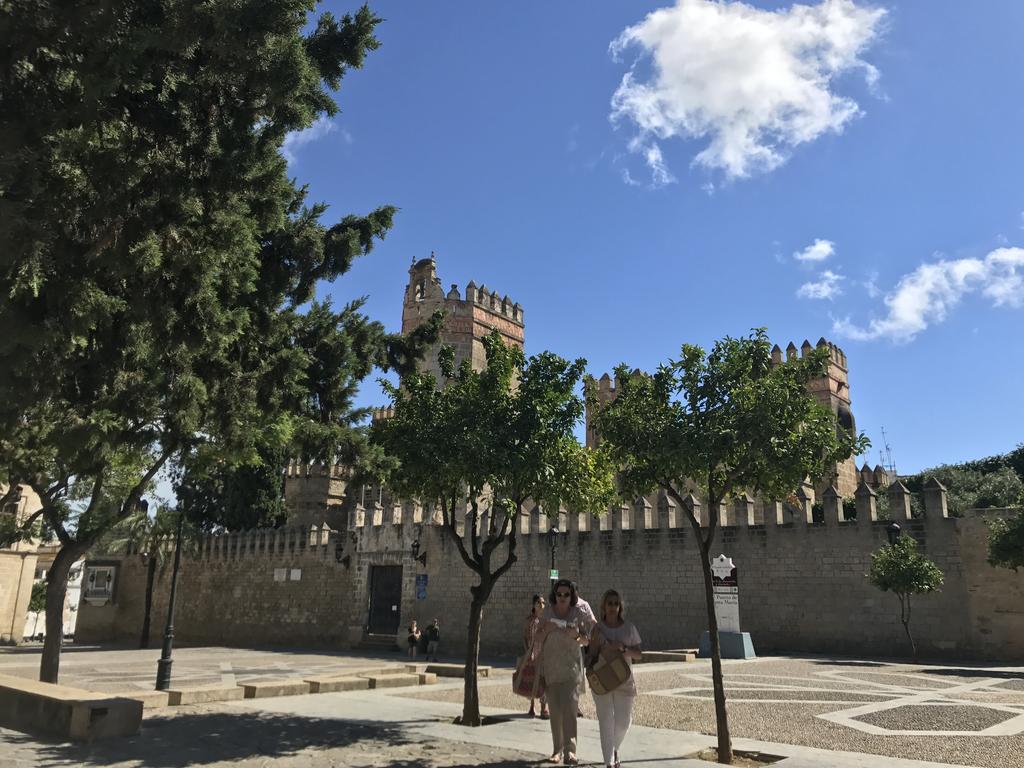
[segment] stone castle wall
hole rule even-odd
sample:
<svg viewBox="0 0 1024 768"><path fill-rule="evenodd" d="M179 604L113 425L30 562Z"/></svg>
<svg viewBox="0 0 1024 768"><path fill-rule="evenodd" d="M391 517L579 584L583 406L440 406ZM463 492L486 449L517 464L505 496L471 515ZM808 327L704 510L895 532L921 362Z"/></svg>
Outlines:
<svg viewBox="0 0 1024 768"><path fill-rule="evenodd" d="M350 531L297 530L208 537L196 555L183 558L175 636L180 643L246 646L269 644L349 648L363 639L368 612L371 566L403 566L400 626L440 618L445 653L464 650L472 577L445 531L432 523L429 510L407 507L357 509ZM907 654L895 596L876 591L865 579L871 553L886 542L885 521L841 522L837 505L826 496L826 523L809 523L809 507L794 515L778 506L742 502L716 540L714 550L731 556L739 565L741 622L760 653L799 652L894 656ZM561 515L555 560L562 575L577 580L582 594L594 604L610 586L621 591L649 649L693 647L706 626L703 586L693 531L686 519L663 498L615 510L601 519ZM990 567L986 561L986 529L980 514L945 519L931 503L928 518L899 521L946 574L941 593L915 598L913 627L923 656L1024 662L1024 574ZM522 624L533 593L547 593L551 552L547 518L535 510L520 519L516 564L499 582L485 611L481 653L511 655L519 650ZM77 641L135 641L139 632L145 580L141 557L122 557L115 603L100 607L81 605ZM154 645L163 629L170 568L159 576L153 616ZM426 599L416 600L416 575L427 575Z"/></svg>

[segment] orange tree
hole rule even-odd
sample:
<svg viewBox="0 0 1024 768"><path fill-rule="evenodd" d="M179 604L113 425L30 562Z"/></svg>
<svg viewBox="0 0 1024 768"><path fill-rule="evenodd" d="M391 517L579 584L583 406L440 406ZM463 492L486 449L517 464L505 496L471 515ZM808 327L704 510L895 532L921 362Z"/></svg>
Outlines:
<svg viewBox="0 0 1024 768"><path fill-rule="evenodd" d="M865 449L867 440L838 428L833 412L810 396L805 384L826 372L827 350L820 349L801 359L773 366L769 343L763 329L757 329L747 338L717 340L709 354L699 346L683 345L681 358L662 365L653 375L632 374L625 365L615 371L621 384L617 398L599 409L594 424L612 461L619 469L620 488L625 497L635 498L661 488L688 517L694 532L703 575L711 646L719 762L732 763L719 640L712 588L711 549L719 524L718 509L722 500L748 489L770 499L782 499L807 476L821 476L831 465ZM699 486L707 498L708 524L704 528L684 501L690 482Z"/></svg>
<svg viewBox="0 0 1024 768"><path fill-rule="evenodd" d="M400 389L386 384L394 403L394 415L375 424L372 437L399 466L387 479L391 488L402 496L440 507L443 533L454 543L464 564L475 574L468 624L462 725L480 726L477 670L483 611L496 583L515 564L518 519L528 501L538 504L548 515L557 515L561 507L598 513L606 508L614 496L613 474L603 454L581 446L572 432L583 416L583 400L578 393L585 360L570 362L546 351L526 359L521 350L505 346L496 331L485 339L487 367L475 372L467 359L456 371L452 347L441 348L442 387L429 373L405 376ZM459 517L465 509L465 536L459 533Z"/></svg>

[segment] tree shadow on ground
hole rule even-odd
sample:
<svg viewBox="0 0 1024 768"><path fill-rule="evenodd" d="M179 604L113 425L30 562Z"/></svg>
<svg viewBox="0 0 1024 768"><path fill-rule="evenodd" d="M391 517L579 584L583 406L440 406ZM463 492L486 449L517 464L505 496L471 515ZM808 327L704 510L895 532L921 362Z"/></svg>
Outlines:
<svg viewBox="0 0 1024 768"><path fill-rule="evenodd" d="M1006 680L1020 680L1024 683L1024 670L1011 672L996 670L990 670L974 668L925 668L918 671L923 674L971 678L994 678Z"/></svg>
<svg viewBox="0 0 1024 768"><path fill-rule="evenodd" d="M239 711L231 712L172 714L147 717L139 734L132 737L106 740L88 744L72 744L13 734L6 739L12 743L30 746L45 766L107 766L123 763L151 768L174 768L256 758L270 759L291 755L308 748L327 749L363 744L370 759L374 746L410 745L418 743L396 726L319 718Z"/></svg>
<svg viewBox="0 0 1024 768"><path fill-rule="evenodd" d="M867 661L851 661L821 660L816 660L812 663L819 665L842 667L884 667L890 665L883 662Z"/></svg>

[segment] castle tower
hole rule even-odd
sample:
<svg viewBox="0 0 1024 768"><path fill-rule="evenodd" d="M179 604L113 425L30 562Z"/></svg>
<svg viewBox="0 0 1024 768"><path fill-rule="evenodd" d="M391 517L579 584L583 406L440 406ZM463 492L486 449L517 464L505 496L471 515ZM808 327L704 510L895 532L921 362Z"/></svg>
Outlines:
<svg viewBox="0 0 1024 768"><path fill-rule="evenodd" d="M800 347L800 356L805 357L815 349L827 349L829 354L828 366L825 376L811 381L807 386L808 390L818 402L832 410L836 417L837 427L855 435L857 430L851 407L847 359L845 354L839 347L822 337L813 348L807 339ZM833 473L815 484L816 497L820 498L825 488L833 483L843 498L853 498L860 476L853 458L853 456L837 465ZM773 350L773 360L780 360L782 353L777 345ZM787 359L795 354L796 346L791 343L788 348Z"/></svg>
<svg viewBox="0 0 1024 768"><path fill-rule="evenodd" d="M463 298L455 284L446 294L437 275L435 255L428 258L413 261L403 299L402 333L408 333L427 321L437 310L444 310L445 318L439 342L432 347L420 363L420 369L441 378L438 354L441 344L454 346L456 367L468 358L477 371L487 365L483 339L493 330L498 330L505 342L522 349L524 345L524 314L521 305L470 280ZM379 487L348 487L348 471L342 466L305 465L294 463L287 470L285 478L285 497L289 525L307 525L326 521L337 530L346 529L348 509L356 502L392 503L387 490ZM374 421L390 417L393 413L392 408L373 408L372 417Z"/></svg>
<svg viewBox="0 0 1024 768"><path fill-rule="evenodd" d="M522 349L524 345L524 316L522 307L507 296L500 296L483 285L479 287L471 279L465 290L465 299L461 296L456 283L445 293L436 272L436 257L432 254L430 258L414 260L409 270L409 280L403 300L402 333L408 333L428 320L433 313L440 309L446 312L440 340L427 354L421 364L421 370L430 372L439 380L441 375L437 357L441 344L454 346L456 367L466 359L471 360L474 370L480 370L487 364L483 340L492 330L498 330L506 344Z"/></svg>

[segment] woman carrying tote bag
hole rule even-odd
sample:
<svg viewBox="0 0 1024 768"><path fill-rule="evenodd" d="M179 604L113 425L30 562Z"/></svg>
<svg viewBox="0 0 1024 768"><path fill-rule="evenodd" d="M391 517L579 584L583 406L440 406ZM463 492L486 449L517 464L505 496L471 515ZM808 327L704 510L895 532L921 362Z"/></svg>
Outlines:
<svg viewBox="0 0 1024 768"><path fill-rule="evenodd" d="M640 659L642 655L640 635L634 624L624 620L624 603L618 591L608 590L603 595L599 611L599 622L592 631L588 656L588 666L592 671L589 676L598 717L603 758L607 768L621 768L619 751L631 721L632 708L637 692L634 678L628 665ZM594 669L603 665L607 674L600 674Z"/></svg>

